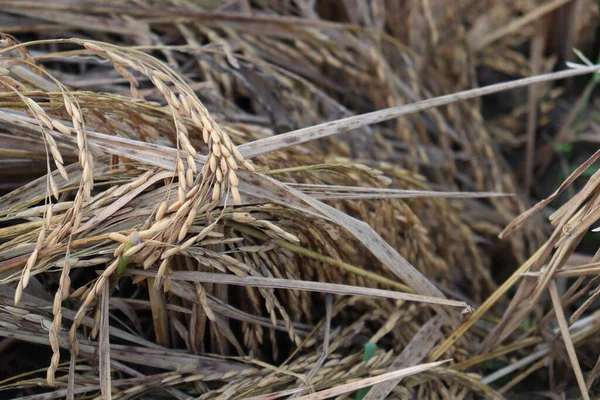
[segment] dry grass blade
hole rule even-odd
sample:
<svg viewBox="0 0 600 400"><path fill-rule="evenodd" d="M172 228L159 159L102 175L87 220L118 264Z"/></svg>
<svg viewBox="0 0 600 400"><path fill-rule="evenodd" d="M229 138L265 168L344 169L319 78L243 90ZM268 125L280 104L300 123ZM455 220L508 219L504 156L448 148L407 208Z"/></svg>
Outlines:
<svg viewBox="0 0 600 400"><path fill-rule="evenodd" d="M444 298L433 297L369 288L327 283L303 281L288 279L269 278L249 276L240 277L226 274L202 272L174 271L171 275L171 279L193 282L214 283L243 286L297 290L355 296L359 296L380 297L399 300L419 302L427 304L448 306L457 308L468 309L469 305L462 301L449 300ZM132 270L128 270L129 273L141 276L152 277L156 275L155 271Z"/></svg>
<svg viewBox="0 0 600 400"><path fill-rule="evenodd" d="M516 377L499 389L499 393L504 393L509 390L524 379L528 377L532 373L542 368L547 360L543 359L537 362L528 368L528 369L521 373Z"/></svg>
<svg viewBox="0 0 600 400"><path fill-rule="evenodd" d="M521 275L528 271L539 256L545 250L545 246L543 246L516 271L482 304L477 309L441 344L433 351L428 360L436 360L439 358L481 318L503 297L512 286L516 284L521 277Z"/></svg>
<svg viewBox="0 0 600 400"><path fill-rule="evenodd" d="M524 26L538 20L545 15L560 7L573 1L574 0L554 0L546 3L520 18L516 19L509 24L496 31L489 34L482 38L478 43L477 48L483 48L509 34L518 30Z"/></svg>
<svg viewBox="0 0 600 400"><path fill-rule="evenodd" d="M445 198L458 199L498 197L513 196L511 194L488 192L477 192L473 193L465 192L449 192L431 191L409 190L403 190L380 188L358 187L352 187L337 185L323 185L290 183L289 186L296 188L307 194L319 200L353 199L416 198L428 197L433 198Z"/></svg>
<svg viewBox="0 0 600 400"><path fill-rule="evenodd" d="M432 350L435 344L441 337L441 321L438 317L432 319L420 328L411 341L398 356L391 365L389 369L398 369L422 362L426 358L428 353ZM377 385L373 386L365 396L363 400L378 400L385 399L394 388L401 382L402 377L394 380L383 382Z"/></svg>
<svg viewBox="0 0 600 400"><path fill-rule="evenodd" d="M571 363L574 372L581 392L582 398L587 400L590 399L584 376L582 372L571 336L570 336L568 324L563 311L557 287L555 281L551 281L549 287L550 293L560 329Z"/></svg>
<svg viewBox="0 0 600 400"><path fill-rule="evenodd" d="M505 237L518 228L532 215L545 207L562 193L565 189L597 160L600 158L600 151L596 151L592 156L574 170L564 182L548 197L537 204L533 207L517 217L501 232L500 236L501 238Z"/></svg>
<svg viewBox="0 0 600 400"><path fill-rule="evenodd" d="M301 392L311 388L310 387L306 387L315 376L321 368L326 360L329 356L329 348L331 336L332 308L333 296L327 295L325 301L325 331L323 341L323 347L322 354L306 376L306 383L302 382L299 382L298 391L290 396L290 399L296 398L300 396Z"/></svg>
<svg viewBox="0 0 600 400"><path fill-rule="evenodd" d="M287 396L294 395L295 395L302 392L306 390L306 388L298 388L296 389L291 389L283 391L268 394L264 395L255 396L247 398L247 400L273 400Z"/></svg>
<svg viewBox="0 0 600 400"><path fill-rule="evenodd" d="M592 73L600 71L600 66L595 65L581 68L550 73L503 83L492 85L486 87L468 90L418 102L413 104L399 106L366 114L350 117L305 128L272 137L259 140L240 146L239 151L247 160L263 154L310 141L323 138L403 116L409 114L453 103L483 96L490 94L544 82L559 80Z"/></svg>
<svg viewBox="0 0 600 400"><path fill-rule="evenodd" d="M515 363L508 366L502 369L498 370L482 379L482 382L486 384L490 384L506 376L535 361L545 357L549 354L547 349L543 349L531 354Z"/></svg>
<svg viewBox="0 0 600 400"><path fill-rule="evenodd" d="M337 386L337 387L312 394L303 396L298 398L300 400L313 400L324 399L355 391L359 389L377 384L393 379L398 379L420 373L447 363L449 360L423 364L406 368L395 371L386 373L376 377L362 379L356 382Z"/></svg>
<svg viewBox="0 0 600 400"><path fill-rule="evenodd" d="M111 368L110 344L109 339L109 292L108 285L105 285L100 300L100 325L98 329L99 333L98 340L99 368L99 374L101 386L101 391L103 399L112 399Z"/></svg>
<svg viewBox="0 0 600 400"><path fill-rule="evenodd" d="M530 85L528 88L528 110L527 133L525 176L524 188L526 195L530 193L534 170L535 162L535 149L538 112L538 85ZM531 69L534 74L539 74L541 67L544 48L545 37L544 24L540 21L536 27L536 33L531 44Z"/></svg>

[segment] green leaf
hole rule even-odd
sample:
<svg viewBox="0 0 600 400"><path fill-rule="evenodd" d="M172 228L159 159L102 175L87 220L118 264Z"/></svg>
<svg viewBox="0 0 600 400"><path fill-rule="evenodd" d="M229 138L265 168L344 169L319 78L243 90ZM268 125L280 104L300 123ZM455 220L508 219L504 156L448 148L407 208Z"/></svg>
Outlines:
<svg viewBox="0 0 600 400"><path fill-rule="evenodd" d="M118 278L120 278L124 273L126 268L130 261L131 256L121 256L119 259L116 271L117 277ZM124 251L123 249L123 254L132 247L132 245L131 241L127 241L125 244Z"/></svg>
<svg viewBox="0 0 600 400"><path fill-rule="evenodd" d="M575 53L582 62L588 66L592 66L594 65L581 51L576 48L573 48L574 53Z"/></svg>
<svg viewBox="0 0 600 400"><path fill-rule="evenodd" d="M372 358L375 354L376 350L377 347L375 343L368 343L364 345L364 351L362 359L363 362L368 360ZM372 387L366 387L357 391L356 394L355 399L358 400L362 400L366 395L371 388Z"/></svg>
<svg viewBox="0 0 600 400"><path fill-rule="evenodd" d="M581 61L588 66L593 66L594 64L579 50L575 48L572 48L574 52ZM592 78L593 82L597 83L600 82L600 73L597 72L593 73ZM599 62L600 60L600 55L599 57Z"/></svg>
<svg viewBox="0 0 600 400"><path fill-rule="evenodd" d="M560 153L567 155L570 155L572 150L572 144L570 143L556 143L554 146L554 148L555 152Z"/></svg>

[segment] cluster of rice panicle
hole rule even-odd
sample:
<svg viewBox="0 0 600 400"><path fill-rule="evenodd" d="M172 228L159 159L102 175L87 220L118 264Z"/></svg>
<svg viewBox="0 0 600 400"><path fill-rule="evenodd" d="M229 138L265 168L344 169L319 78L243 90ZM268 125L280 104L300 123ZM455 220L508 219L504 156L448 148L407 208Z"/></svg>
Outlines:
<svg viewBox="0 0 600 400"><path fill-rule="evenodd" d="M46 334L53 354L46 380L50 386L65 382L69 375L59 376L61 347L67 347L74 357L90 353L89 340L103 336L103 314L109 311L102 306L117 301L125 269L148 271L150 275L132 273L134 284L145 288L149 300L133 300L149 306L156 342L167 347L183 342L188 350L253 356L256 360L280 360L297 345L305 352L319 344L317 333L308 329L318 318L324 298L304 290L283 290L249 286L229 291L216 282L181 280L176 272L190 271L227 273L240 277L261 277L346 284L358 287L391 288L412 292L411 288L397 282L377 260L357 249L357 241L330 221L282 205L239 194L238 163L251 174L256 169L283 182L290 182L314 198L330 199L342 210L371 224L414 263L444 282L448 274L447 260L439 254L445 242L433 243L420 217L411 210L419 208L428 225L455 213L443 200L392 200L387 192L374 196L371 188L401 187L427 189L423 176L386 164L391 179L375 169L343 158L329 157L315 145L256 157L255 165L246 162L227 132L239 143L261 137L260 130L215 122L186 83L158 61L140 52L98 42L74 40L62 41L82 46L88 53L107 60L132 86L131 98L70 91L47 71L30 60L24 46L7 39L5 53L20 51L17 57L10 58L10 65L23 64L60 88L58 92L32 92L26 82L4 86L12 109L26 112L8 112L5 119L24 141L40 133L57 168L1 199L5 221L15 221L4 230L5 283L18 282L12 294L15 305L5 305L6 328L26 328L28 340L39 341ZM359 335L367 323L381 326L374 332L382 338L403 318L417 327L432 315L427 306L414 305L397 309L404 301L356 299L336 303L331 316L350 323L343 335L329 345L332 350L350 345L341 339ZM59 273L50 315L34 313L30 308L39 299L27 291L32 279L38 284L44 276ZM249 369L244 380L223 386L209 397L227 390L248 390L259 382L259 389L279 380L268 372ZM325 363L313 383L343 381L365 373L360 363L341 375ZM128 69L148 78L164 99L165 106L139 98L136 79ZM194 379L179 374L168 377L171 386L200 380L219 380L219 376L194 374ZM315 363L305 356L295 360L289 371ZM368 364L388 365L392 355L387 351ZM78 162L64 168L63 154L78 154ZM192 144L201 139L207 154L199 155ZM147 387L134 386L125 393L143 392ZM406 331L405 339L395 344L396 349L412 336ZM68 341L65 335L65 319L70 322ZM468 229L458 229L459 235L469 238ZM354 321L366 308L373 311ZM395 310L391 318L381 307ZM466 250L467 257L477 257L470 248ZM64 307L65 301L76 307L73 311ZM461 256L451 249L448 258ZM372 272L359 266L373 264ZM131 341L130 337L119 334L115 337ZM235 206L227 205L230 194ZM360 360L348 359L352 366ZM366 191L355 192L362 185Z"/></svg>
<svg viewBox="0 0 600 400"><path fill-rule="evenodd" d="M12 191L0 197L0 336L12 340L49 346L51 358L23 364L33 371L0 380L0 388L45 398L88 396L100 398L171 397L208 399L347 396L364 386L372 388L364 398L498 398L551 360L571 363L582 394L592 386L600 366L594 359L585 378L576 350L593 348L599 319L591 306L597 296L597 255L582 266L567 269L567 262L588 229L598 219L597 172L580 192L551 216L554 233L545 241L548 224L538 222L513 229L547 205L597 159L594 155L568 179L553 196L527 212L523 197L501 195L517 192L516 178L502 155L524 139L505 131L522 129L523 106L488 122L482 117L479 99L453 103L371 125L363 124L345 134L305 143L297 137L314 125L468 89L475 85L474 68L518 76L531 75L529 61L514 49L537 33L525 20L523 30L502 28L522 13L530 17L540 2L470 1L465 13L443 1L427 0L418 5L389 0L385 13L373 3L362 14L347 8L338 16L325 1L312 8L308 2L239 2L239 13L217 8L208 13L187 2L133 1L105 4L6 2L20 17L46 20L54 38L73 36L64 26L76 26L80 38L22 41L5 34L0 40L1 156L11 162L20 157L45 173L16 175ZM493 279L491 267L510 262L522 265L502 286ZM508 364L518 359L523 372L497 391L491 384L516 370ZM536 329L524 327L528 317L539 308L548 289L552 311L531 317ZM497 261L496 236L518 215L505 233L509 244ZM560 94L548 86L539 93L550 105ZM576 283L559 292L556 278L577 277ZM524 277L513 300L503 296ZM568 322L563 309L578 303ZM329 14L346 22L336 23L320 18ZM57 9L73 21L57 20ZM366 343L378 348L369 358ZM488 361L504 366L487 371ZM38 395L39 386L54 390Z"/></svg>

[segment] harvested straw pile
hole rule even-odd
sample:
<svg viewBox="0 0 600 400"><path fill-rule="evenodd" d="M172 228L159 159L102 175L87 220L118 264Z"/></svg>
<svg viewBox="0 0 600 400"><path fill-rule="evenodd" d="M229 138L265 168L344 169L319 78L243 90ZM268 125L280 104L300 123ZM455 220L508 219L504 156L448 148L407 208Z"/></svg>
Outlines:
<svg viewBox="0 0 600 400"><path fill-rule="evenodd" d="M122 0L118 2L1 1L3 34L0 40L0 151L4 194L0 199L0 333L5 360L0 361L0 388L11 397L45 399L66 397L243 399L248 398L498 398L525 390L528 376L540 377L557 393L588 396L599 368L596 335L600 322L592 304L597 296L597 256L572 267L576 247L598 217L598 172L552 216L553 235L541 217L533 225L523 223L555 198L599 157L597 153L574 172L554 195L526 212L536 165L531 155L537 123L543 127L564 91L551 85L553 80L597 71L593 65L521 82L525 96L551 104L540 108L523 101L486 119L480 96L509 87L465 91L503 74L518 78L549 71L569 53L558 47L545 58L543 37L557 35L539 21L575 13L569 1L465 1L459 8L440 0L369 2L244 1L212 2ZM590 12L573 19L567 33L586 45L596 11L593 0L576 2ZM516 185L520 170L526 178L525 193ZM519 46L532 41L531 61ZM506 161L526 157L525 166ZM557 373L564 365L573 367L572 373Z"/></svg>

